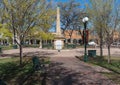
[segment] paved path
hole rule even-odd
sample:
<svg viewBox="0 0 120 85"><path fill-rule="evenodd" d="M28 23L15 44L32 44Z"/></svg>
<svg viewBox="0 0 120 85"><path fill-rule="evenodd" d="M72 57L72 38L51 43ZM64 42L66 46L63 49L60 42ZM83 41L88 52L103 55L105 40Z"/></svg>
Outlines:
<svg viewBox="0 0 120 85"><path fill-rule="evenodd" d="M52 64L49 76L49 85L117 85L115 84L110 80L106 77L100 73L98 72L102 71L101 72L103 71L110 72L108 71L107 70L102 68L100 70L99 67L95 68L96 67L87 64L73 57L62 57L64 58L58 57L52 57L51 60L53 62L53 66Z"/></svg>
<svg viewBox="0 0 120 85"><path fill-rule="evenodd" d="M83 62L78 60L75 56L79 56L84 54L84 49L65 50L60 51L62 52L58 52L55 50L44 50L36 48L27 48L23 50L24 54L25 55L29 56L33 55L48 56L51 58L52 63L50 67L50 71L47 78L47 85L116 85L113 82L106 77L101 74L100 72L109 72L109 71L103 68L90 65L87 64ZM20 50L9 50L7 51L2 52L7 55L3 56L5 57L8 56L8 58L11 54L12 57L14 54L18 55L19 51ZM120 50L114 50L115 52Z"/></svg>
<svg viewBox="0 0 120 85"><path fill-rule="evenodd" d="M46 53L51 54L53 56L68 57L70 56L71 57L84 55L84 48L73 49L63 50L61 52L57 52L57 50L50 50L46 49L32 48L26 48L22 50L24 51L22 52L27 53L32 53L34 55L36 53L40 53L38 54L42 53L40 54ZM120 48L111 48L111 55L116 57L120 57ZM18 54L19 53L19 49L12 49L14 50L9 50L3 51L3 54L13 54L17 53ZM100 49L98 48L89 48L86 50L92 49L93 50L97 50L97 55L101 54L100 53ZM103 51L103 55L108 55L108 52L106 48L104 48Z"/></svg>

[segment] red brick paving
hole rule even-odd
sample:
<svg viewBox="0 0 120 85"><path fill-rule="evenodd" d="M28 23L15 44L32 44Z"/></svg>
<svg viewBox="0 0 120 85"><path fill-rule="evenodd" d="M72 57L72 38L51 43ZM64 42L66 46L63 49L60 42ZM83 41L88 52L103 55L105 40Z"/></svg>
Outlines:
<svg viewBox="0 0 120 85"><path fill-rule="evenodd" d="M60 75L55 75L58 76L62 75L62 71L63 71L63 74L65 70L68 71L63 77L60 78L62 79L66 77L66 76L70 76L66 78L68 78L68 80L64 81L58 81L60 82L57 84L59 85L68 85L66 84L64 84L65 81L66 82L70 80L71 80L71 84L68 84L69 85L117 85L115 84L110 80L106 77L100 73L95 71L91 66L81 61L80 61L77 59L73 57L72 58L64 57L63 58L59 57L51 57L51 61L54 62L59 63L61 64L57 66L57 65L56 63L56 68L53 69L57 69L61 67L64 68L63 70L61 70ZM59 84L60 83L62 82L64 82L62 84Z"/></svg>

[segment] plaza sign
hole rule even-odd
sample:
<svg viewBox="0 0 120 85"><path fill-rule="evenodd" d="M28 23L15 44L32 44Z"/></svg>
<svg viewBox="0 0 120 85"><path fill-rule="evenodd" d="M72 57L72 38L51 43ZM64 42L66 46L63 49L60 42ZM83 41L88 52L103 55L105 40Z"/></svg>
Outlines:
<svg viewBox="0 0 120 85"><path fill-rule="evenodd" d="M62 49L63 44L62 40L56 40L55 43L55 49L60 50Z"/></svg>

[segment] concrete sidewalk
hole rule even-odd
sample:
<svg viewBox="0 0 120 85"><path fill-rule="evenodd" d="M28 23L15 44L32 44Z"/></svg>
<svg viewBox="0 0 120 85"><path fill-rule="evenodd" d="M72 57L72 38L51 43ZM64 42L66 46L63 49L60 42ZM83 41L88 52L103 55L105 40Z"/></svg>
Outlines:
<svg viewBox="0 0 120 85"><path fill-rule="evenodd" d="M54 53L53 57L54 56L62 56L60 57L64 56L62 57L69 56L67 57L71 56L69 57L76 56L84 55L84 48L70 49L64 49L60 51L62 52L58 52L57 50L46 49L34 48L24 48L23 51L23 53L30 53L31 52L36 53L37 51L37 53L41 52ZM120 57L120 49L118 48L111 48L111 56ZM10 49L12 50L7 50L3 51L3 54L16 54L17 53L18 54L19 53L19 49ZM99 54L100 56L100 49L98 48L87 48L87 50L96 50L98 56ZM108 51L107 48L104 48L103 51L103 55L108 55Z"/></svg>

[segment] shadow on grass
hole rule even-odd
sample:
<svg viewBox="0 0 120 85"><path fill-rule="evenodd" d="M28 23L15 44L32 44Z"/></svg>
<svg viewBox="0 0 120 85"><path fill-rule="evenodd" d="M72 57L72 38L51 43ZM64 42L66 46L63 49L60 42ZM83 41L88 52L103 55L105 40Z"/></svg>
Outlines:
<svg viewBox="0 0 120 85"><path fill-rule="evenodd" d="M43 85L49 85L47 84L54 85L58 85L59 81L60 82L58 77L59 75L62 76L62 81L63 80L65 84L62 85L73 85L71 84L72 80L70 75L68 76L63 77L66 74L60 73L62 72L66 69L60 67L60 65L63 65L60 63L53 63L51 64L49 69L48 70L50 71L46 71L48 72L41 75L40 72L34 72L32 68L32 63L23 63L22 68L20 65L19 67L19 62L17 61L14 62L0 63L0 79L4 81L9 85L9 84L14 85L36 85L34 84ZM49 80L52 82L49 82L48 78L52 79L53 80Z"/></svg>
<svg viewBox="0 0 120 85"><path fill-rule="evenodd" d="M108 64L106 59L103 58L105 57L97 56L95 57L89 57L88 59L88 63L95 64L93 65L98 65L111 71L110 73L106 72L101 72L101 73L106 75L109 79L115 81L115 83L119 83L120 85L120 60L111 60L111 63ZM80 57L76 56L76 58L77 58L82 61L83 61L84 57L82 56Z"/></svg>
<svg viewBox="0 0 120 85"><path fill-rule="evenodd" d="M9 85L9 84L14 85L36 85L34 84L39 83L40 85L41 79L40 81L39 75L40 73L39 72L37 73L33 71L32 67L32 63L24 63L22 67L18 65L20 64L17 62L7 62L9 63L0 64L0 79L4 81Z"/></svg>
<svg viewBox="0 0 120 85"><path fill-rule="evenodd" d="M112 80L118 85L120 84L120 75L116 73L112 72L110 73L104 72L100 72L109 78L111 80Z"/></svg>
<svg viewBox="0 0 120 85"><path fill-rule="evenodd" d="M105 61L104 57L99 56L93 57L89 57L88 55L88 62L93 62L94 60L94 63L102 63L100 62ZM82 56L74 56L77 58L82 61L84 61L84 55ZM107 63L107 60L106 61Z"/></svg>
<svg viewBox="0 0 120 85"><path fill-rule="evenodd" d="M45 72L47 73L42 74L38 71L39 72L34 72L32 68L32 63L24 63L22 67L20 67L18 62L9 62L11 63L6 63L2 64L1 62L0 67L0 79L4 80L8 85L98 85L102 85L102 83L98 84L95 84L100 82L96 81L93 77L93 79L86 75L90 74L90 73L86 74L84 74L84 75L79 72L76 72L72 70L68 69L63 66L64 64L65 63L56 62L52 62L49 67L47 71ZM87 82L83 80L87 80L86 79L90 81L96 82L92 84L89 84L89 81L88 84L85 83ZM91 73L91 74L92 75L96 74L95 73ZM107 81L105 80L100 80L103 81Z"/></svg>

